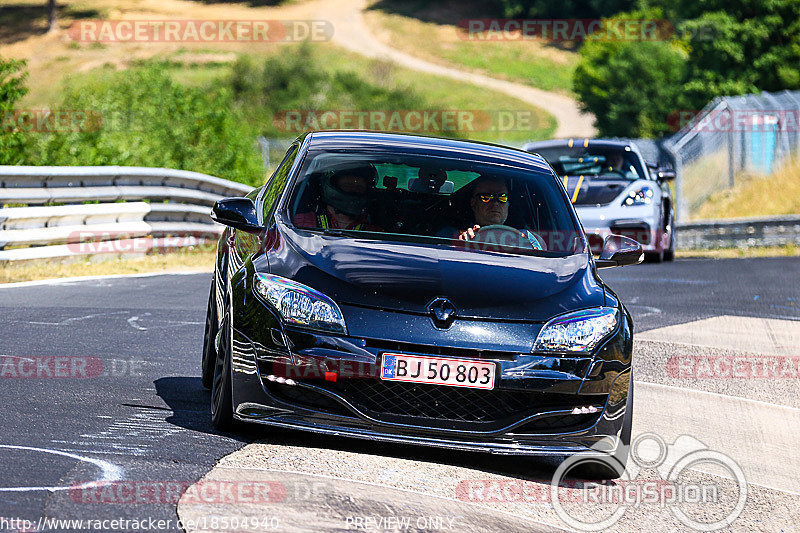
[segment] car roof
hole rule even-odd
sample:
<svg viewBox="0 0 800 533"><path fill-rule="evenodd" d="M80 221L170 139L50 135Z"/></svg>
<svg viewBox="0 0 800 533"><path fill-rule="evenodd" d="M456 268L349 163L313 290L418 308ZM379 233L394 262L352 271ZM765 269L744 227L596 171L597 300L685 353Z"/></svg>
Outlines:
<svg viewBox="0 0 800 533"><path fill-rule="evenodd" d="M611 139L569 138L567 139L560 139L530 142L525 144L523 149L527 151L534 151L540 149L564 147L579 147L581 146L589 148L618 148L623 149L627 148L638 153L638 149L635 144L627 140Z"/></svg>
<svg viewBox="0 0 800 533"><path fill-rule="evenodd" d="M518 149L484 142L399 133L352 130L328 130L312 132L300 137L311 136L310 149L356 149L389 151L400 151L404 153L449 157L522 167L542 172L551 173L549 165L541 156Z"/></svg>

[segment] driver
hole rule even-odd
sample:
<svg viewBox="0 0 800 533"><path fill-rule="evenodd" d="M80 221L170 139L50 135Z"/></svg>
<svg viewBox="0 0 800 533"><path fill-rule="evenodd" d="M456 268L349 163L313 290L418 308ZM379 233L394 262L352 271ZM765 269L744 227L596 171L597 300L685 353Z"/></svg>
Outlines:
<svg viewBox="0 0 800 533"><path fill-rule="evenodd" d="M474 239L476 234L482 227L496 225L504 225L508 216L510 198L506 181L502 178L490 176L481 176L472 183L473 188L470 203L475 223L470 227L458 233L458 240L467 241ZM543 250L544 246L540 239L530 231L524 230L520 232L523 236L527 237L534 249Z"/></svg>
<svg viewBox="0 0 800 533"><path fill-rule="evenodd" d="M608 171L614 172L614 171L625 174L628 170L625 168L625 159L624 155L620 152L613 152L607 156L606 161L608 164Z"/></svg>
<svg viewBox="0 0 800 533"><path fill-rule="evenodd" d="M370 192L374 187L377 180L377 173L371 165L357 167L338 170L322 178L320 203L314 212L297 213L292 220L296 226L309 228L338 229L374 231L385 231L381 228L371 224L367 216L366 211Z"/></svg>

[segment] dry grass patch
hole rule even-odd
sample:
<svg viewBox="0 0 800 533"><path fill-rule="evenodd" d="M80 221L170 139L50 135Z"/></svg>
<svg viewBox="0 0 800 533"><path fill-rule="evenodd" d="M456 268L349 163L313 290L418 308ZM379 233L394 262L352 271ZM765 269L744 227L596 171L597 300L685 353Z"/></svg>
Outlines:
<svg viewBox="0 0 800 533"><path fill-rule="evenodd" d="M135 257L123 257L102 255L65 260L31 261L0 264L0 283L7 283L68 277L147 273L162 273L196 271L213 271L215 251L201 251L187 251L159 254L152 254Z"/></svg>
<svg viewBox="0 0 800 533"><path fill-rule="evenodd" d="M706 202L692 214L694 219L711 219L800 214L800 159L795 159L768 176L739 176L734 188L712 194Z"/></svg>
<svg viewBox="0 0 800 533"><path fill-rule="evenodd" d="M800 256L800 247L790 244L782 246L759 247L741 248L727 248L703 250L699 249L682 250L680 249L676 251L676 258L709 258L716 259L739 258L780 257L793 257Z"/></svg>

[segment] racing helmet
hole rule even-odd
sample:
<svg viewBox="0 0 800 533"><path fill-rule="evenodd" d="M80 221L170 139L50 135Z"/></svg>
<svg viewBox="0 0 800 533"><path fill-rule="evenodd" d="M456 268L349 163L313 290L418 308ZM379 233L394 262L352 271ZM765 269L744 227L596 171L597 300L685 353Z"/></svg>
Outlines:
<svg viewBox="0 0 800 533"><path fill-rule="evenodd" d="M358 216L364 211L369 200L368 190L375 187L377 180L377 173L374 167L370 164L338 169L325 175L322 180L321 189L321 200L340 212L352 216ZM357 176L365 179L367 186L367 193L361 194L344 191L338 187L337 182L342 176Z"/></svg>

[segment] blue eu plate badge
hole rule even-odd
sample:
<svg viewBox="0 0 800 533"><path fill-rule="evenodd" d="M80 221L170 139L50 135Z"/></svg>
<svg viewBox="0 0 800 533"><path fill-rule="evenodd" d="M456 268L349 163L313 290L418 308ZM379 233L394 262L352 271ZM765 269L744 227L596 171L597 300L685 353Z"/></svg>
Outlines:
<svg viewBox="0 0 800 533"><path fill-rule="evenodd" d="M395 365L396 361L395 356L391 355L384 355L383 361L383 365L382 376L384 379L388 378L390 379L395 377Z"/></svg>

